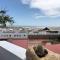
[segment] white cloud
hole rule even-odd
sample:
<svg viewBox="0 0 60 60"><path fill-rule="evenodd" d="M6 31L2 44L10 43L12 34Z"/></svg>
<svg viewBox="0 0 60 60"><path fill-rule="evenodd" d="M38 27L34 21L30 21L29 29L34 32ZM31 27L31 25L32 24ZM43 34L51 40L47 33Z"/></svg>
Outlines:
<svg viewBox="0 0 60 60"><path fill-rule="evenodd" d="M34 19L46 18L54 18L52 19L57 18L59 18L60 16L58 15L50 16L52 15L48 16L47 15L45 16L37 15L33 16L36 18Z"/></svg>
<svg viewBox="0 0 60 60"><path fill-rule="evenodd" d="M23 4L29 4L30 2L30 0L21 0Z"/></svg>
<svg viewBox="0 0 60 60"><path fill-rule="evenodd" d="M60 16L60 0L21 0L23 4L26 4L30 6L30 8L36 8L42 10L45 15L48 16Z"/></svg>

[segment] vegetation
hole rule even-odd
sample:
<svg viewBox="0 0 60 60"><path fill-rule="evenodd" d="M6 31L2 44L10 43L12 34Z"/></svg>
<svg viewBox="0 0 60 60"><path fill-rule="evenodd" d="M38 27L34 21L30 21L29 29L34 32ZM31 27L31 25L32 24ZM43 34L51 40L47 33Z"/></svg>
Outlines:
<svg viewBox="0 0 60 60"><path fill-rule="evenodd" d="M34 46L34 47L32 46L32 47L28 47L28 49L26 50L26 60L58 60L59 59L60 60L60 55L49 50L44 49L40 44L39 46ZM44 51L43 55L41 52ZM38 54L36 53L37 50ZM42 49L44 49L44 50L42 50ZM38 47L38 49L37 48ZM41 48L43 48L41 49ZM41 50L40 49L41 49ZM40 54L41 53L41 54ZM38 55L39 54L39 55Z"/></svg>
<svg viewBox="0 0 60 60"><path fill-rule="evenodd" d="M9 22L11 24L13 24L14 23L13 18L13 17L8 16L10 15L6 15L6 10L0 10L0 25L3 25L1 26L6 27L6 23Z"/></svg>
<svg viewBox="0 0 60 60"><path fill-rule="evenodd" d="M50 42L52 44L59 44L60 42L60 37L59 37L55 39L50 39L46 42Z"/></svg>
<svg viewBox="0 0 60 60"><path fill-rule="evenodd" d="M48 53L48 51L47 50L42 47L44 46L39 45L36 47L34 47L34 50L38 57L45 57Z"/></svg>
<svg viewBox="0 0 60 60"><path fill-rule="evenodd" d="M59 43L60 41L60 35L57 40Z"/></svg>

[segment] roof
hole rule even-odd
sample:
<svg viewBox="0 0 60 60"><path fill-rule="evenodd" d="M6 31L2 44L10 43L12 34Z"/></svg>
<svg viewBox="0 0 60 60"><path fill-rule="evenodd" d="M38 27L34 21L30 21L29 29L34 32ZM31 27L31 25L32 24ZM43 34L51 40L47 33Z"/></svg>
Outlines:
<svg viewBox="0 0 60 60"><path fill-rule="evenodd" d="M47 30L54 31L60 31L60 27L43 27L31 26L9 26L11 27L7 27L1 28L0 26L0 32L1 30L4 31L11 31L9 30L14 31L17 32L15 31L20 32L38 32Z"/></svg>
<svg viewBox="0 0 60 60"><path fill-rule="evenodd" d="M56 53L60 54L60 44L52 44L54 45L48 44L50 45L46 45L45 47L50 50Z"/></svg>
<svg viewBox="0 0 60 60"><path fill-rule="evenodd" d="M42 30L51 30L47 27L46 27Z"/></svg>
<svg viewBox="0 0 60 60"><path fill-rule="evenodd" d="M21 40L10 40L11 43L15 44L24 48L27 48L28 46L28 42L27 44L28 40L27 39L23 40L19 39Z"/></svg>

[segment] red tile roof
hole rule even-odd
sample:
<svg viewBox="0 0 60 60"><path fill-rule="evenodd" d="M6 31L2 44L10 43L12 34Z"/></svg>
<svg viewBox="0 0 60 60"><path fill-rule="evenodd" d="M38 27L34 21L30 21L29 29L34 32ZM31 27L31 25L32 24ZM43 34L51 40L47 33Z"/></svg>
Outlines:
<svg viewBox="0 0 60 60"><path fill-rule="evenodd" d="M15 44L24 48L27 48L28 46L28 42L27 44L28 40L10 40L11 43Z"/></svg>
<svg viewBox="0 0 60 60"><path fill-rule="evenodd" d="M15 44L24 48L27 48L28 46L28 40L26 39L24 40L10 40L10 42ZM60 44L54 44L52 45L46 45L45 47L50 50L56 53L60 54Z"/></svg>
<svg viewBox="0 0 60 60"><path fill-rule="evenodd" d="M52 45L46 45L45 47L54 52L60 54L60 44L56 44Z"/></svg>

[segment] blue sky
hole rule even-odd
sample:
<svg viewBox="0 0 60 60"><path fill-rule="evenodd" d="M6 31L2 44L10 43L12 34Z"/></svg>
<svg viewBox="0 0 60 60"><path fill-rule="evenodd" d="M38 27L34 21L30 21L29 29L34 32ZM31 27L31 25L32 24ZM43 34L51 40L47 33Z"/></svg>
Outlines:
<svg viewBox="0 0 60 60"><path fill-rule="evenodd" d="M30 0L26 0L24 1L24 0L0 0L0 9L4 9L5 8L7 10L7 14L9 14L10 16L15 17L13 18L15 22L14 25L22 25L22 26L60 26L60 17L58 13L57 14L55 14L56 13L56 11L52 14L52 12L50 10L49 11L47 9L43 10L43 8L47 8L41 5L41 6L38 6L38 5L32 5L32 6L28 4L28 2L27 1L32 2ZM40 2L39 0L36 0L38 4L38 1ZM46 11L48 11L48 12L44 12L46 10ZM43 8L40 7L42 6ZM51 9L49 8L49 9ZM47 3L48 3L48 2ZM32 3L33 4L33 3ZM50 5L49 6L50 6ZM37 8L38 7L38 8ZM59 11L60 12L60 11ZM54 14L55 14L55 15ZM52 17L53 16L53 17Z"/></svg>

